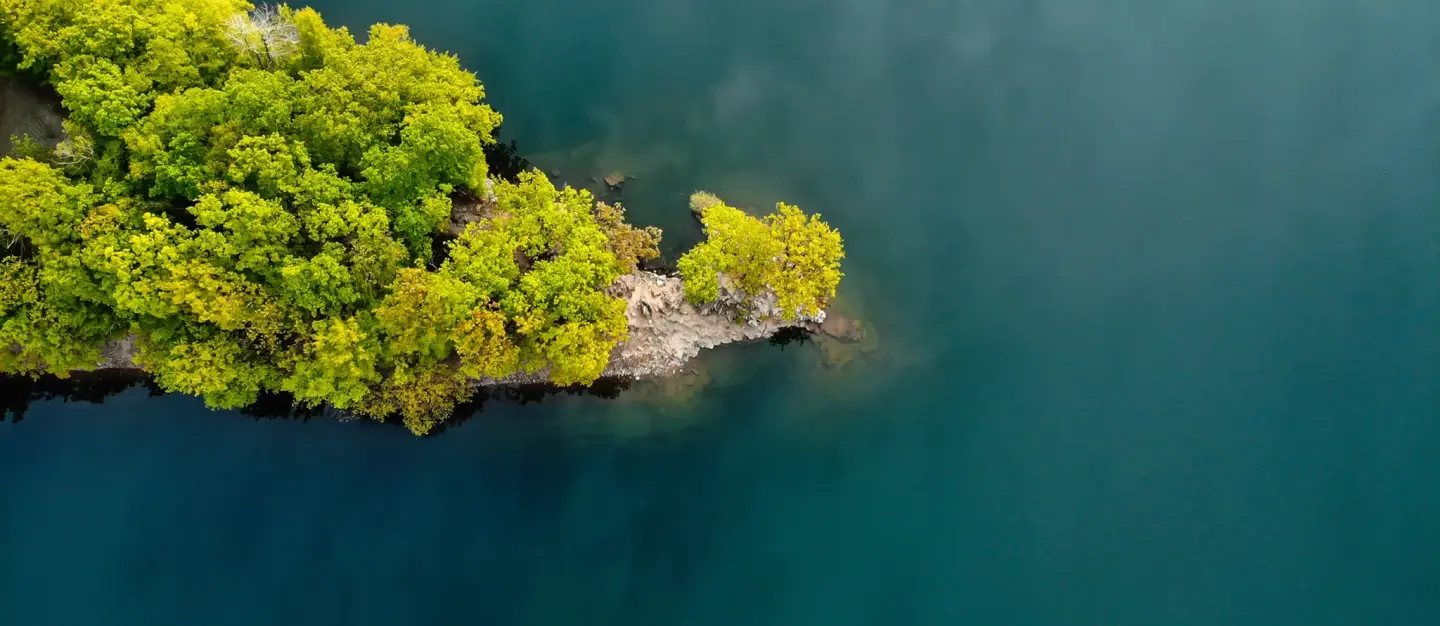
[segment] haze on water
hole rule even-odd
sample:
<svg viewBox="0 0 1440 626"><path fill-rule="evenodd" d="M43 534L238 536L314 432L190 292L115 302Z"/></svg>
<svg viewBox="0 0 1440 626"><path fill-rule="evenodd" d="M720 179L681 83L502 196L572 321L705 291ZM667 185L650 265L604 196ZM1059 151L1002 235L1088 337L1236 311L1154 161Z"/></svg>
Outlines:
<svg viewBox="0 0 1440 626"><path fill-rule="evenodd" d="M0 624L383 624L1013 624L1309 626L1440 624L1440 280L1440 3L1424 0L770 0L765 2L325 0L316 5L333 24L410 23L417 40L455 53L482 78L511 138L537 165L575 180L623 171L631 221L664 226L671 255L700 237L683 199L698 187L753 208L784 200L821 213L847 238L843 307L874 324L879 351L829 370L817 345L727 347L701 361L710 383L690 396L661 401L643 384L615 399L557 396L538 404L487 403L478 417L429 440L379 425L251 419L207 412L197 400L129 391L98 405L42 401L0 435Z"/></svg>

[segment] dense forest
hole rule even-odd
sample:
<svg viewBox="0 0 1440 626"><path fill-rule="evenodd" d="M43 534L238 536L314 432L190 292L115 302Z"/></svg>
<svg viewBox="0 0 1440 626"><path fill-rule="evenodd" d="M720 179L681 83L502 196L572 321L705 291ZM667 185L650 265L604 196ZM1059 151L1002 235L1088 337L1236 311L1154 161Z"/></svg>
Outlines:
<svg viewBox="0 0 1440 626"><path fill-rule="evenodd" d="M248 406L263 391L284 391L306 406L324 403L379 418L398 414L415 433L429 432L469 391L472 380L538 372L557 385L591 384L603 373L613 348L627 337L626 303L604 289L658 252L659 230L628 225L621 206L596 202L587 191L557 187L537 170L501 179L487 170L486 153L503 118L484 103L484 88L454 57L425 49L401 26L375 25L361 42L344 28L329 28L314 10L256 6L236 0L0 0L0 73L53 88L64 106L64 139L54 146L16 138L16 156L0 159L0 346L0 366L8 373L60 375L96 366L106 342L133 335L137 362L166 390L201 396L211 408ZM716 300L723 283L743 294L775 293L784 317L815 314L835 292L843 250L838 233L816 217L781 203L774 214L758 219L703 193L691 199L708 239L679 259L687 297L698 304ZM482 204L488 217L448 238L456 203Z"/></svg>

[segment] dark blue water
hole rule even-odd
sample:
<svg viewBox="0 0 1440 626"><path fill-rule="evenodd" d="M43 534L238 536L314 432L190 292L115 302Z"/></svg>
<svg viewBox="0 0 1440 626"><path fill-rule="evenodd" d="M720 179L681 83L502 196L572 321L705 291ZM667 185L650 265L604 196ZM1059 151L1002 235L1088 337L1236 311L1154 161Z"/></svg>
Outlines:
<svg viewBox="0 0 1440 626"><path fill-rule="evenodd" d="M384 425L264 420L206 412L195 400L129 391L101 405L43 402L0 433L0 625L386 624L978 624L1324 626L1440 624L1440 3L1423 0L769 0L765 2L329 0L318 5L335 23L409 22L420 39L455 52L484 79L513 139L541 165L578 177L620 169L637 177L625 193L633 220L666 226L672 253L697 237L682 201L697 186L753 206L784 198L825 215L848 240L846 305L876 325L881 352L827 371L815 346L734 348L707 357L712 382L690 400L658 401L643 387L614 400L560 397L538 404L495 403L442 437L420 440Z"/></svg>

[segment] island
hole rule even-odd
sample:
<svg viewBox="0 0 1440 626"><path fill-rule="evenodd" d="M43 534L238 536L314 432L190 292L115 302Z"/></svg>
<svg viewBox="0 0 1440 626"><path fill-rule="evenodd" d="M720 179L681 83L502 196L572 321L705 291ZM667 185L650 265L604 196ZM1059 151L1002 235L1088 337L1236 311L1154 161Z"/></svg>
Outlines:
<svg viewBox="0 0 1440 626"><path fill-rule="evenodd" d="M545 382L559 386L590 385L603 377L638 378L672 375L701 350L797 328L853 337L857 326L825 311L842 277L843 241L818 215L784 203L757 217L702 191L691 196L689 208L703 224L706 239L678 259L676 275L644 269L659 254L660 230L631 226L620 203L602 202L586 190L555 184L539 170L497 167L495 134L503 117L484 103L484 87L452 56L425 49L401 25L375 25L361 42L344 28L329 28L316 11L225 0L75 2L32 0L0 6L0 86L14 110L23 85L37 86L36 107L59 106L49 114L0 110L0 131L16 135L0 165L0 346L0 371L35 376L101 369L143 369L166 391L196 395L217 410L247 406L265 391L288 392L300 405L328 407L381 420L396 417L418 435L433 431L477 385Z"/></svg>

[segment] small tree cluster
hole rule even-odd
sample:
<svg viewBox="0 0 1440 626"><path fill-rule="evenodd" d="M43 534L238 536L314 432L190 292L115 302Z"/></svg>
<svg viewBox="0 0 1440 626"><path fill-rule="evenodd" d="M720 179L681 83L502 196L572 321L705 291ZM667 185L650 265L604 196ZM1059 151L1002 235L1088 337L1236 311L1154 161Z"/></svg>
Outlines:
<svg viewBox="0 0 1440 626"><path fill-rule="evenodd" d="M834 294L841 278L840 261L845 256L840 235L816 214L808 216L795 206L777 203L776 212L758 219L724 203L717 197L707 192L697 192L691 196L691 208L700 216L707 239L681 257L678 265L684 281L686 297L697 303L713 302L718 298L723 275L750 298L767 291L774 292L784 319L817 315Z"/></svg>
<svg viewBox="0 0 1440 626"><path fill-rule="evenodd" d="M622 268L626 273L636 270L641 261L657 259L660 255L659 246L662 234L661 229L654 227L637 228L624 221L624 207L617 203L613 205L598 201L595 205L595 218L609 240L609 248L617 256Z"/></svg>

